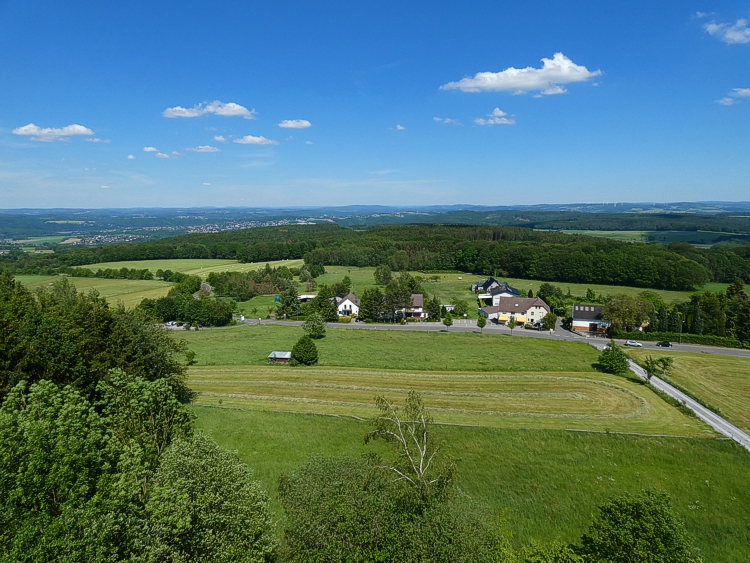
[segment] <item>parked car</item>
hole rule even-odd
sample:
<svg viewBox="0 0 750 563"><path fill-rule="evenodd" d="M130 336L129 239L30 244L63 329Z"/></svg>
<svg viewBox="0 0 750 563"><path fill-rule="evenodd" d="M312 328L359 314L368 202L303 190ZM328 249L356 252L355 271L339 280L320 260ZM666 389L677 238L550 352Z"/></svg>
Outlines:
<svg viewBox="0 0 750 563"><path fill-rule="evenodd" d="M658 347L673 347L673 345L671 342L667 341L660 341L656 343L657 348Z"/></svg>
<svg viewBox="0 0 750 563"><path fill-rule="evenodd" d="M633 340L628 340L625 342L625 346L634 347L642 347L642 345L640 342Z"/></svg>

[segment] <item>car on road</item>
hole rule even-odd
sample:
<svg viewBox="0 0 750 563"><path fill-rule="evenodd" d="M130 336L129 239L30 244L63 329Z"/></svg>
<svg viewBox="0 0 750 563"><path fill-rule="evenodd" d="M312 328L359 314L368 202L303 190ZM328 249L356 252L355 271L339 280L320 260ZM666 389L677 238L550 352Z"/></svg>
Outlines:
<svg viewBox="0 0 750 563"><path fill-rule="evenodd" d="M633 340L628 340L625 342L625 346L634 347L642 347L642 345L640 342Z"/></svg>
<svg viewBox="0 0 750 563"><path fill-rule="evenodd" d="M671 342L667 341L660 341L656 343L657 348L658 347L673 347L673 345Z"/></svg>

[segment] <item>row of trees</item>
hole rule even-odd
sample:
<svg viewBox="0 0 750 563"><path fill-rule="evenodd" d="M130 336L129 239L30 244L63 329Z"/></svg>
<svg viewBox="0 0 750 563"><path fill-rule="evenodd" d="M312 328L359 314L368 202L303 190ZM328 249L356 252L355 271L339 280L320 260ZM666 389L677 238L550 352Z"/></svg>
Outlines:
<svg viewBox="0 0 750 563"><path fill-rule="evenodd" d="M699 249L683 243L659 244L627 243L600 238L512 227L425 225L379 227L357 231L332 225L261 228L210 234L192 234L147 243L71 249L60 253L40 255L15 255L0 258L0 266L28 273L44 273L62 266L79 266L109 261L181 258L232 258L246 263L304 257L308 271L314 277L325 265L374 266L387 265L393 270L455 270L561 282L622 285L660 289L691 290L709 281L730 282L737 277L750 282L750 247Z"/></svg>
<svg viewBox="0 0 750 563"><path fill-rule="evenodd" d="M219 299L212 297L202 284L201 279L194 276L188 276L179 283L175 284L166 296L156 299L144 298L136 308L146 313L149 317L162 322L178 321L197 326L225 326L232 322L232 316L237 304L231 299Z"/></svg>

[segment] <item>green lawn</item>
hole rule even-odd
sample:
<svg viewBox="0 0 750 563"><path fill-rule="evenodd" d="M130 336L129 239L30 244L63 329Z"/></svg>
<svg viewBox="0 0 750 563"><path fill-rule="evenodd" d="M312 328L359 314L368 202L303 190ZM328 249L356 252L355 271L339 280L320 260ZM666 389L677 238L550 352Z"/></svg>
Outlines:
<svg viewBox="0 0 750 563"><path fill-rule="evenodd" d="M126 308L132 308L139 304L143 298L158 298L167 294L173 284L166 282L154 280L114 280L94 278L73 278L68 279L76 288L80 292L87 292L92 289L97 290L101 296L106 298L110 304L114 306L119 302L123 303ZM38 287L47 287L60 278L59 276L16 276L17 280L32 290Z"/></svg>
<svg viewBox="0 0 750 563"><path fill-rule="evenodd" d="M704 555L706 562L744 563L750 560L750 455L731 441L702 438L683 439L644 437L543 430L513 430L488 428L440 427L437 431L448 444L448 453L460 459L458 483L469 494L488 505L488 510L505 518L516 545L559 538L563 541L576 541L589 524L596 506L612 495L648 487L666 491L672 496L674 510L683 519ZM280 519L277 484L279 475L298 468L311 453L357 456L372 450L373 446L363 446L363 437L370 425L349 418L196 407L199 427L225 447L236 451L265 485L271 496L273 510Z"/></svg>
<svg viewBox="0 0 750 563"><path fill-rule="evenodd" d="M644 350L630 350L629 353L640 361L649 355L656 357L668 356L674 358L674 368L667 380L672 381L683 387L712 406L720 409L722 414L731 422L746 432L750 432L750 359L746 358L692 353L660 351L656 353Z"/></svg>
<svg viewBox="0 0 750 563"><path fill-rule="evenodd" d="M230 271L244 272L261 268L267 263L240 263L235 260L207 259L175 259L171 260L149 260L113 262L94 264L85 266L93 270L112 268L116 269L124 268L141 269L148 269L154 273L159 269L167 270L205 277L211 272ZM283 265L290 267L298 267L303 264L303 260L282 260L268 263L276 267Z"/></svg>

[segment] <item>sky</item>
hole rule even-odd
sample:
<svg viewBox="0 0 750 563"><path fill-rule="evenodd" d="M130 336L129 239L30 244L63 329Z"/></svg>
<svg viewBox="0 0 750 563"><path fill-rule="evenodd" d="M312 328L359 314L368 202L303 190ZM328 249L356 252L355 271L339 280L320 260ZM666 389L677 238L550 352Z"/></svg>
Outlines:
<svg viewBox="0 0 750 563"><path fill-rule="evenodd" d="M138 2L0 0L0 208L88 207L287 206L370 204L398 205L469 204L500 205L572 202L750 200L750 3L735 1L611 1L335 2L227 2Z"/></svg>

